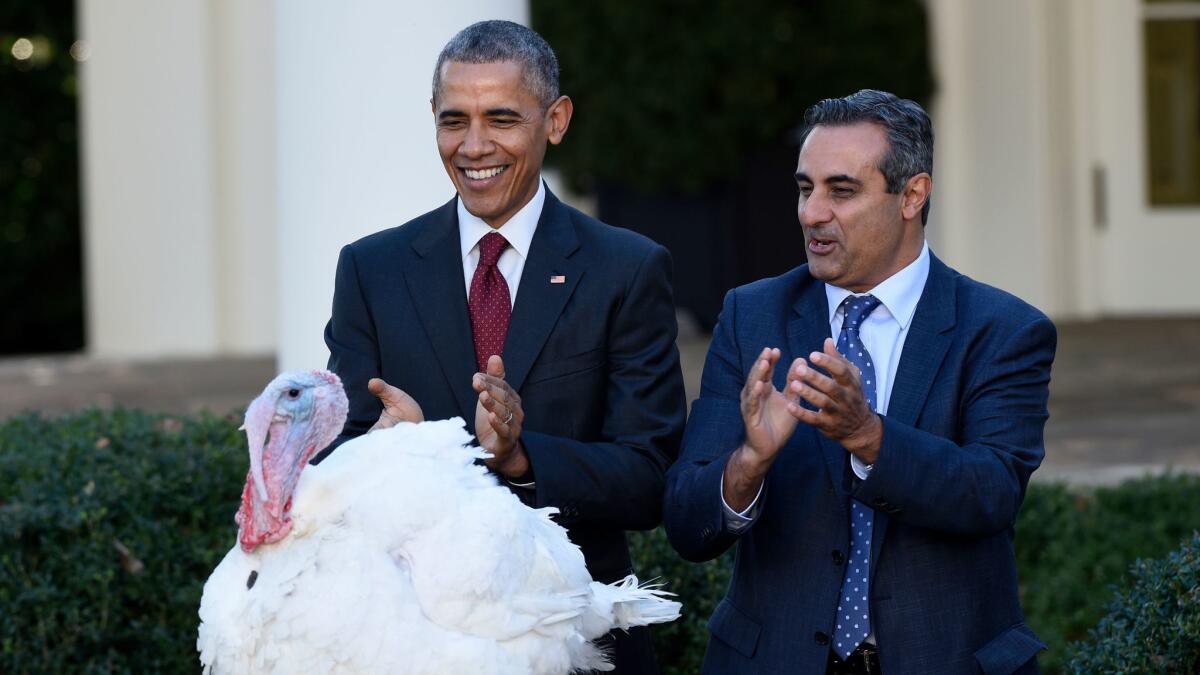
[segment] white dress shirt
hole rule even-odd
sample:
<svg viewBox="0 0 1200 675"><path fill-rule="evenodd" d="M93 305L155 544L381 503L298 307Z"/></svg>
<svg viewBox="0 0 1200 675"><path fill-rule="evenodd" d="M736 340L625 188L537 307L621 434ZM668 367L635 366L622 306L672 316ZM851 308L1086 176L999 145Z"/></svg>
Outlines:
<svg viewBox="0 0 1200 675"><path fill-rule="evenodd" d="M480 218L467 211L460 197L457 202L457 210L465 287L469 299L473 277L479 263L480 255L479 241L486 235L494 231L505 237L509 244L497 261L497 267L507 283L510 296L511 307L515 307L516 296L533 237L544 206L546 192L544 183L539 179L538 189L532 199L499 228L493 228ZM515 483L501 475L506 482L516 487L534 489L537 482Z"/></svg>
<svg viewBox="0 0 1200 675"><path fill-rule="evenodd" d="M886 415L903 347L929 273L930 257L927 242L916 260L867 292L880 300L880 305L863 321L859 331L861 339L871 356L876 372L876 412ZM825 289L829 310L831 335L839 336L845 315L842 302L854 292L826 284ZM752 522L762 489L748 508L740 513L733 511L724 501L722 480L722 500L724 505L726 526L731 532L739 532ZM857 456L850 455L851 468L860 479L867 479L872 467L862 462Z"/></svg>
<svg viewBox="0 0 1200 675"><path fill-rule="evenodd" d="M479 242L487 234L494 231L498 232L509 242L509 247L504 250L497 262L497 267L507 283L512 308L514 307L518 288L534 234L544 206L546 192L544 184L539 180L538 190L530 201L499 228L493 228L480 218L467 211L460 197L457 202L457 210L465 287L469 299L473 276L478 266L480 257Z"/></svg>

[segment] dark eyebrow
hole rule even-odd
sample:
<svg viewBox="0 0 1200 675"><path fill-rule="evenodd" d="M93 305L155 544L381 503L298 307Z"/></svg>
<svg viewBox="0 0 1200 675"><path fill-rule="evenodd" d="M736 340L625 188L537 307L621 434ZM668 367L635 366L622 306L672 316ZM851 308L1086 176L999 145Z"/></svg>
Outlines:
<svg viewBox="0 0 1200 675"><path fill-rule="evenodd" d="M825 179L825 184L848 183L858 186L863 186L863 181L848 175L840 174L842 175L837 175L831 176Z"/></svg>
<svg viewBox="0 0 1200 675"><path fill-rule="evenodd" d="M826 178L824 182L827 184L847 183L858 186L865 184L860 180L851 176L843 174L838 174ZM805 172L796 172L794 177L797 183L804 182L815 183Z"/></svg>
<svg viewBox="0 0 1200 675"><path fill-rule="evenodd" d="M514 110L506 108L496 108L492 109L488 109L485 113L486 116L491 117L515 117L520 118L521 114Z"/></svg>
<svg viewBox="0 0 1200 675"><path fill-rule="evenodd" d="M450 109L452 110L446 110L439 113L438 118L440 120L451 118L456 118L467 117L466 113L462 111L458 110Z"/></svg>

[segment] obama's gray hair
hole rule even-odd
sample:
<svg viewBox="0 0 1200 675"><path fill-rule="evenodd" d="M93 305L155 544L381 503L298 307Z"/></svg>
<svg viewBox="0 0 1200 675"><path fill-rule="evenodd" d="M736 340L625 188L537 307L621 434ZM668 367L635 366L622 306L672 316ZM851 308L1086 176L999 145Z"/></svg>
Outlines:
<svg viewBox="0 0 1200 675"><path fill-rule="evenodd" d="M559 97L559 69L557 57L547 42L535 31L514 22L501 20L488 20L472 24L455 35L445 46L439 55L433 77L433 96L436 101L441 89L442 66L449 61L474 64L484 64L511 61L522 65L524 84L546 109Z"/></svg>
<svg viewBox="0 0 1200 675"><path fill-rule="evenodd" d="M885 178L888 193L899 193L911 177L923 172L933 176L933 128L929 116L919 104L883 91L864 89L845 97L825 99L807 109L804 119L805 126L800 138L801 145L815 126L841 126L866 122L879 124L886 132L890 147L881 159L878 167ZM927 221L931 203L927 200L922 211L922 224Z"/></svg>

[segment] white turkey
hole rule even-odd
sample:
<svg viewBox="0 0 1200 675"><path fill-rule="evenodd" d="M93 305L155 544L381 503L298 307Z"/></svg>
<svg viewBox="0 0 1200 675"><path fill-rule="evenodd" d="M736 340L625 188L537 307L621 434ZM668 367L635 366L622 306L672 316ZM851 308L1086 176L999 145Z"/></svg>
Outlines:
<svg viewBox="0 0 1200 675"><path fill-rule="evenodd" d="M237 516L238 541L204 584L197 646L204 673L562 673L612 669L592 641L612 630L674 620L681 606L653 587L640 587L633 575L612 586L591 581L581 552L550 517L555 509L529 509L474 461L486 455L471 443L460 419L399 425L349 441L316 467L307 461L336 437L344 422L348 405L339 379L327 371L282 373L249 405L244 426L249 443L250 467Z"/></svg>

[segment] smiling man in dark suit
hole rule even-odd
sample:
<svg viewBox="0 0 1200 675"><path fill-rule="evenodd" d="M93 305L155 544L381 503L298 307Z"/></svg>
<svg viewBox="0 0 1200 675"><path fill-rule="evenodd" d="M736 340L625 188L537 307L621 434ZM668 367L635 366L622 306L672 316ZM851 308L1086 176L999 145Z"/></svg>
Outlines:
<svg viewBox="0 0 1200 675"><path fill-rule="evenodd" d="M374 234L345 247L339 257L332 315L324 336L331 353L329 367L342 378L351 404L348 421L339 442L400 420L464 417L491 458L486 465L530 506L556 506L572 540L581 547L593 578L608 583L632 571L625 530L654 528L660 521L665 472L677 453L685 413L667 250L638 234L603 224L558 201L539 176L547 145L562 142L573 113L572 101L559 93L557 60L548 44L533 31L512 22L486 20L464 29L445 46L436 65L431 101L440 156L458 195L450 202L399 227ZM657 672L646 629L615 636L614 662L621 674Z"/></svg>
<svg viewBox="0 0 1200 675"><path fill-rule="evenodd" d="M932 189L933 135L929 117L916 103L868 89L845 98L824 100L809 110L796 175L808 264L729 292L705 363L700 396L691 409L680 459L668 474L665 520L670 541L685 558L702 562L738 545L733 581L711 619L705 673L879 673L888 674L1037 672L1036 653L1045 646L1022 621L1013 549L1013 527L1030 475L1041 463L1049 377L1057 339L1054 326L1042 313L1012 296L960 275L930 253L923 233Z"/></svg>

